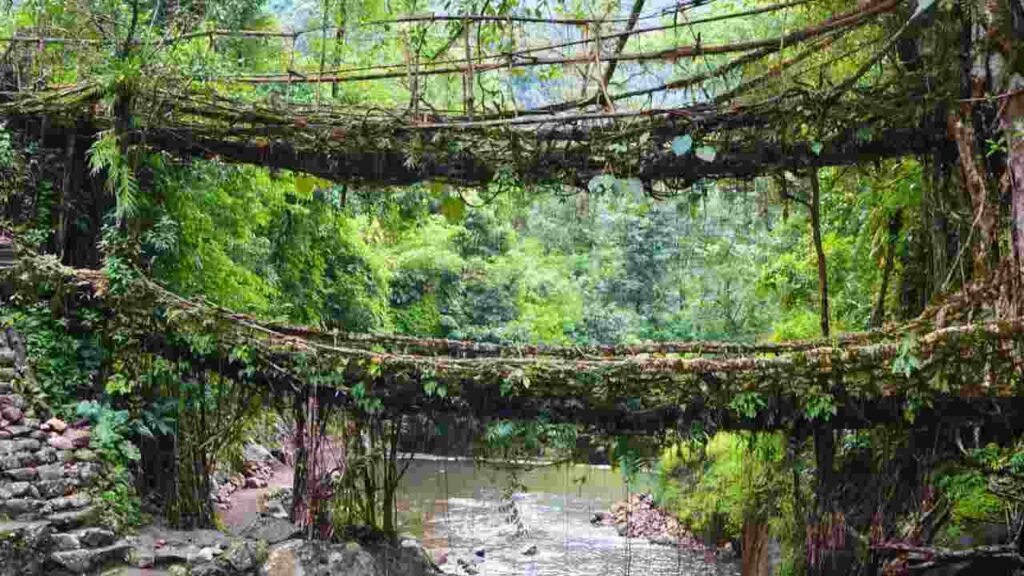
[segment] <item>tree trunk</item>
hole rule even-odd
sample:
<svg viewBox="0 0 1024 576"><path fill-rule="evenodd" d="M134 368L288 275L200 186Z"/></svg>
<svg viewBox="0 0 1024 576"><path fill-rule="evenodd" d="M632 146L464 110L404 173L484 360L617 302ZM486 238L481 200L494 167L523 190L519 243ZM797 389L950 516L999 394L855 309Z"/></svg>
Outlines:
<svg viewBox="0 0 1024 576"><path fill-rule="evenodd" d="M886 257L878 297L869 322L869 328L874 329L880 328L884 322L885 318L885 301L890 281L892 271L894 267L894 257L900 228L902 213L898 211L890 217L888 224L888 234L886 250Z"/></svg>
<svg viewBox="0 0 1024 576"><path fill-rule="evenodd" d="M607 88L613 78L618 62L617 58L623 51L629 39L629 35L622 35L618 41L613 58L608 64L602 77L598 97L602 100L606 109L612 109L613 103L607 98ZM626 32L630 32L635 28L641 12L644 6L645 0L634 0L626 27Z"/></svg>
<svg viewBox="0 0 1024 576"><path fill-rule="evenodd" d="M769 572L768 537L768 526L763 523L748 521L744 523L742 547L742 576L768 576Z"/></svg>
<svg viewBox="0 0 1024 576"><path fill-rule="evenodd" d="M1006 176L1010 194L1011 230L1012 253L1018 274L1016 291L1017 295L1016 310L1017 316L1023 312L1021 308L1021 294L1024 289L1024 85L1024 78L1010 85L1020 91L1009 97L1006 103L1001 121L1008 144Z"/></svg>
<svg viewBox="0 0 1024 576"><path fill-rule="evenodd" d="M294 451L293 463L294 467L292 498L292 504L290 512L291 521L303 527L307 502L306 498L308 463L308 455L306 435L306 409L308 401L305 395L297 394L294 397L294 404L293 411L295 420Z"/></svg>
<svg viewBox="0 0 1024 576"><path fill-rule="evenodd" d="M813 242L817 257L817 265L819 285L820 313L820 320L822 336L827 338L830 334L828 287L826 263L826 259L822 244L820 202L820 185L817 168L813 168L810 172L811 194L810 211L811 215L812 235Z"/></svg>
<svg viewBox="0 0 1024 576"><path fill-rule="evenodd" d="M57 256L61 261L65 261L65 252L68 242L67 234L68 230L68 220L70 199L74 193L76 148L75 150L76 136L75 131L70 131L67 137L66 143L63 180L60 187L59 198L56 216L55 237L54 243Z"/></svg>
<svg viewBox="0 0 1024 576"><path fill-rule="evenodd" d="M959 116L949 115L949 130L957 145L962 187L969 194L974 214L971 232L975 231L977 240L974 249L974 277L982 277L988 268L990 250L995 239L997 222L996 211L989 201L984 175L975 158L975 144L976 135L972 123L970 105L965 105Z"/></svg>

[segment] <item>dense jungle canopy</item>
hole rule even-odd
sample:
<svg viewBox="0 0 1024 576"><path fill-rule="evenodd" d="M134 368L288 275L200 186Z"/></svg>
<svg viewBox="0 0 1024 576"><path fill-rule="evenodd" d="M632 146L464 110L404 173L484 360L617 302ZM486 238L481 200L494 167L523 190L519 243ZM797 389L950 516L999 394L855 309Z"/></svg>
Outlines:
<svg viewBox="0 0 1024 576"><path fill-rule="evenodd" d="M102 455L113 469L111 501L151 497L174 524L210 525L209 474L267 421L266 405L297 431L294 518L305 526L324 523L318 440L335 431L372 473L341 480L347 499L333 521L366 523L393 533L400 439L414 420L470 427L488 454L579 459L583 439L608 445L611 463L631 471L646 461L662 474L658 503L703 527L717 513L756 550L760 526L782 542L789 574L828 573L824 558L856 550L849 573L917 573L954 566L1017 573L1024 569L1024 198L1024 3L1019 0L792 0L597 1L421 0L12 0L0 19L0 181L5 233L16 244L17 262L5 270L5 323L25 336L34 400L59 415L86 414L109 428ZM1005 526L1002 540L971 547L961 537L994 523ZM128 504L114 515L126 526L139 520Z"/></svg>

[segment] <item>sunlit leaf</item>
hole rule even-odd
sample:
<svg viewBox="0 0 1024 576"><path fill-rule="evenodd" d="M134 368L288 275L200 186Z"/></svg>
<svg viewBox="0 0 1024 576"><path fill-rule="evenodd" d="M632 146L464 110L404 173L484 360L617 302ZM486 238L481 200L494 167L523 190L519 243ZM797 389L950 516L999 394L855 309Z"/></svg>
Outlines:
<svg viewBox="0 0 1024 576"><path fill-rule="evenodd" d="M437 181L433 181L428 184L428 188L431 195L435 197L439 198L445 193L447 188L444 182Z"/></svg>
<svg viewBox="0 0 1024 576"><path fill-rule="evenodd" d="M687 153L692 149L693 141L692 137L688 134L686 135L678 136L673 139L671 143L672 152L677 156L681 156Z"/></svg>
<svg viewBox="0 0 1024 576"><path fill-rule="evenodd" d="M712 162L715 160L717 152L715 148L711 146L701 146L696 149L695 154L700 160L707 162Z"/></svg>
<svg viewBox="0 0 1024 576"><path fill-rule="evenodd" d="M911 19L917 18L932 7L936 0L918 0L918 4L916 9L914 13L911 17Z"/></svg>
<svg viewBox="0 0 1024 576"><path fill-rule="evenodd" d="M316 184L317 179L309 176L297 176L295 179L295 185L296 193L303 196L307 196L311 194Z"/></svg>
<svg viewBox="0 0 1024 576"><path fill-rule="evenodd" d="M464 218L466 210L465 204L462 199L456 196L447 196L442 202L440 208L441 214L451 223L455 223L459 222Z"/></svg>
<svg viewBox="0 0 1024 576"><path fill-rule="evenodd" d="M633 198L639 200L643 198L644 194L643 184L642 181L636 178L630 178L626 179L618 179L615 183L614 187L616 192L622 194L631 194Z"/></svg>
<svg viewBox="0 0 1024 576"><path fill-rule="evenodd" d="M601 174L594 177L588 182L588 190L592 193L597 193L613 189L616 183L616 178L610 174Z"/></svg>

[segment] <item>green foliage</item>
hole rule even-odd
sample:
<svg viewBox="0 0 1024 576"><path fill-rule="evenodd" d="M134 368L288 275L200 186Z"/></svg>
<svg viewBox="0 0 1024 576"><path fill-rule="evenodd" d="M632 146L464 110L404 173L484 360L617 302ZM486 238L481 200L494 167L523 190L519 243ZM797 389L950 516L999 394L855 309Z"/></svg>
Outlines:
<svg viewBox="0 0 1024 576"><path fill-rule="evenodd" d="M550 423L543 419L523 421L501 419L490 423L483 434L484 448L489 452L499 454L504 460L522 460L544 456L558 457L568 454L575 448L577 434L576 425Z"/></svg>
<svg viewBox="0 0 1024 576"><path fill-rule="evenodd" d="M149 431L144 422L132 420L127 410L116 410L95 401L83 401L76 406L75 417L89 419L92 426L90 432L90 447L98 453L104 464L105 472L96 489L99 493L101 518L103 524L119 534L143 522L140 506L140 500L136 492L129 469L141 459L140 451L131 439L142 430ZM166 431L166 425L161 421L156 421L151 414L147 419L159 430Z"/></svg>
<svg viewBox="0 0 1024 576"><path fill-rule="evenodd" d="M6 128L5 123L0 123L0 170L8 170L14 167L15 163L16 153L12 144L11 134Z"/></svg>
<svg viewBox="0 0 1024 576"><path fill-rule="evenodd" d="M704 533L723 521L724 537L738 537L746 520L751 518L761 521L785 522L792 503L786 476L782 471L782 435L753 435L718 433L705 444L689 442L677 444L663 451L658 463L658 482L657 500L666 508L677 513L681 521L697 533Z"/></svg>
<svg viewBox="0 0 1024 576"><path fill-rule="evenodd" d="M891 370L893 374L898 374L908 378L920 367L920 361L915 354L919 344L909 335L900 342L897 352L897 355L892 364Z"/></svg>
<svg viewBox="0 0 1024 576"><path fill-rule="evenodd" d="M133 168L121 149L118 137L114 131L110 130L103 133L89 149L89 163L93 177L104 172L107 190L115 196L117 202L115 214L118 220L135 215L140 203L140 188Z"/></svg>
<svg viewBox="0 0 1024 576"><path fill-rule="evenodd" d="M199 162L187 170L161 166L157 189L164 203L147 209L147 217L155 223L143 237L144 256L152 263L155 275L175 291L186 295L200 294L230 308L312 324L321 324L353 331L382 330L389 328L387 276L381 256L372 250L366 240L368 221L350 216L339 207L336 191L320 180L290 175L273 176L259 168L230 166L214 162Z"/></svg>
<svg viewBox="0 0 1024 576"><path fill-rule="evenodd" d="M985 521L999 518L1003 511L1003 502L988 490L985 476L977 471L971 471L939 476L935 484L953 504L952 512L954 521L961 524L970 521Z"/></svg>
<svg viewBox="0 0 1024 576"><path fill-rule="evenodd" d="M138 449L132 441L133 428L136 424L130 420L128 411L112 409L95 401L85 401L78 404L76 411L76 417L88 419L93 424L90 440L90 447L97 451L105 461L115 465L125 466L140 459L140 454Z"/></svg>
<svg viewBox="0 0 1024 576"><path fill-rule="evenodd" d="M105 488L100 491L101 508L100 524L118 533L123 533L134 527L141 525L144 520L140 505L140 500L132 484L130 475L123 465L115 465L111 471L105 475Z"/></svg>
<svg viewBox="0 0 1024 576"><path fill-rule="evenodd" d="M70 405L78 398L90 396L107 355L98 335L90 329L99 319L90 309L80 309L72 331L69 319L55 319L51 311L41 303L29 306L2 309L2 321L4 326L12 327L24 336L27 357L37 384L36 399L47 404L61 414L67 414L71 409Z"/></svg>
<svg viewBox="0 0 1024 576"><path fill-rule="evenodd" d="M754 419L759 411L767 406L767 404L763 397L757 392L743 392L734 396L728 406L736 413L746 419Z"/></svg>
<svg viewBox="0 0 1024 576"><path fill-rule="evenodd" d="M803 399L803 407L805 415L811 420L817 420L825 422L829 421L837 412L837 407L835 399L831 393L823 392L817 392L810 394Z"/></svg>

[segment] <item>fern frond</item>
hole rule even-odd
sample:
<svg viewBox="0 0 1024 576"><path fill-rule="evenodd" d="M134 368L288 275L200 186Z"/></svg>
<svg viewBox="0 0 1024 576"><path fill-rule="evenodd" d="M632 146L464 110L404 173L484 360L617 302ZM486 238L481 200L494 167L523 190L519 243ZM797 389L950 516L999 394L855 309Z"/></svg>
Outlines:
<svg viewBox="0 0 1024 576"><path fill-rule="evenodd" d="M133 170L126 158L121 153L117 136L112 130L104 133L90 148L88 153L91 175L96 176L105 171L107 178L105 184L107 191L115 196L116 202L116 218L120 219L133 216L137 209L139 193L139 186Z"/></svg>

